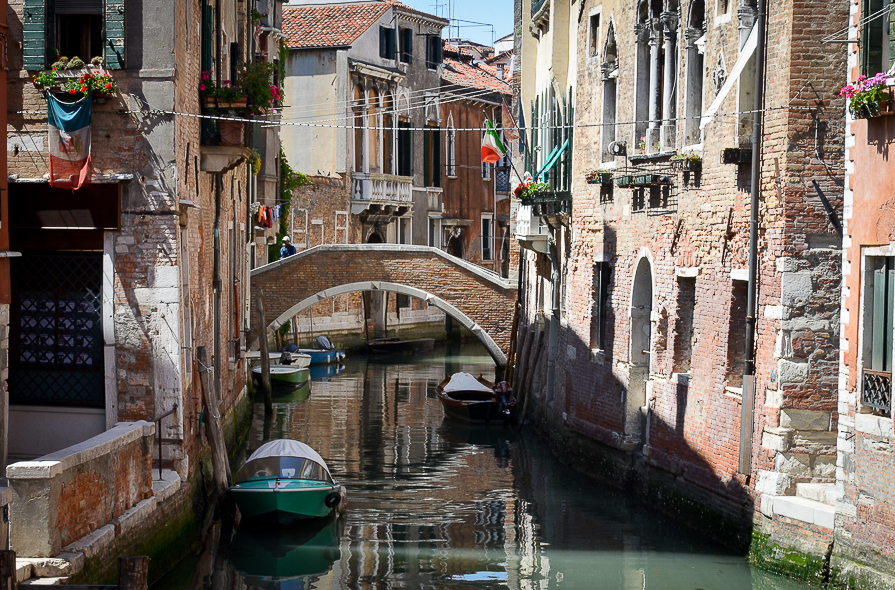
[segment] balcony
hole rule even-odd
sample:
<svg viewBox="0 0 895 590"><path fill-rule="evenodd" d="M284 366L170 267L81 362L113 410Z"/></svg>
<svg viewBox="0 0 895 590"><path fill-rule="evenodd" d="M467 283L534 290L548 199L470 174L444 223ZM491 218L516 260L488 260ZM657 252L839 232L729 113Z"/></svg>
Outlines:
<svg viewBox="0 0 895 590"><path fill-rule="evenodd" d="M530 206L534 215L545 217L561 217L571 215L571 210L572 202L571 193L567 191L548 191L529 197L525 197L521 199L522 206Z"/></svg>
<svg viewBox="0 0 895 590"><path fill-rule="evenodd" d="M534 251L544 254L548 254L548 228L540 216L535 213L533 206L522 204L519 208L516 217L516 223L515 236L522 247Z"/></svg>
<svg viewBox="0 0 895 590"><path fill-rule="evenodd" d="M358 215L365 212L379 214L404 215L412 209L412 177L373 173L365 173L355 172L351 174L352 188L352 214Z"/></svg>

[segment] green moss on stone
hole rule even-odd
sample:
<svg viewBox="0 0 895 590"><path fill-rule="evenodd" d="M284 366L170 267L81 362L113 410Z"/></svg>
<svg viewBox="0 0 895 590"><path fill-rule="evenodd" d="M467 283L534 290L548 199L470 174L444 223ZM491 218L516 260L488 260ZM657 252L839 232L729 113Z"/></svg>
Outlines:
<svg viewBox="0 0 895 590"><path fill-rule="evenodd" d="M827 584L831 578L828 562L823 558L810 555L791 548L785 547L771 541L770 535L753 530L748 555L749 562L768 571L814 584Z"/></svg>

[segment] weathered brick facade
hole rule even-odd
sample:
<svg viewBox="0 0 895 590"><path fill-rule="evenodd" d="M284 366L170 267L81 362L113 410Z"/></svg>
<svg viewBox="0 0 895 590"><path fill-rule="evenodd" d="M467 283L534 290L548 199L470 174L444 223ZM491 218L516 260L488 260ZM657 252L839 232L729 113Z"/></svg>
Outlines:
<svg viewBox="0 0 895 590"><path fill-rule="evenodd" d="M844 232L842 299L842 324L838 406L839 420L837 473L837 514L832 566L841 571L841 578L853 580L855 587L880 588L895 586L895 450L892 445L893 433L891 361L886 365L886 349L891 360L892 340L884 336L893 332L892 315L879 312L895 305L890 291L885 295L895 255L895 168L883 146L891 142L895 132L891 116L864 119L860 113L846 114L847 161L843 220ZM868 45L867 30L858 24L866 9L864 1L850 0L848 39L860 39L861 44L848 44L848 63L840 78L842 85L855 83L861 74L871 77L888 68L888 64L862 67ZM885 26L871 19L869 26ZM873 374L879 378L874 388Z"/></svg>
<svg viewBox="0 0 895 590"><path fill-rule="evenodd" d="M737 113L753 109L749 68L737 84L723 88L755 18L754 2L729 3L728 14L718 14L714 1L661 2L662 17L637 25L655 6L631 1L587 2L567 15L578 52L553 70L568 66L575 96L575 128L572 170L572 212L566 223L551 231L561 260L554 388L548 396L549 369L546 362L529 384L547 421L564 436L593 438L606 448L622 450L646 475L747 527L752 521L769 534L774 527L773 490L758 483L779 473L788 481L779 494L794 495L798 483L832 483L835 473L836 388L838 351L839 241L812 184L815 180L836 211L841 211L844 139L838 76L845 63L845 50L820 44L822 35L837 30L847 11L840 2L775 1L770 6L761 154L758 235L756 358L756 389L750 478L738 473L749 236L750 165L721 164L724 148L751 149L751 119ZM534 330L551 312L550 264L545 255L530 251L524 256L524 324ZM659 77L674 66L663 87L675 86L671 96L659 94L655 132L646 108L650 96L636 70L655 48L667 52ZM668 177L671 185L640 191L618 186L619 177L649 172ZM693 154L701 158L701 173L673 171L668 164L674 154ZM543 98L541 72L523 70L522 95ZM612 172L612 186L584 183L587 168ZM610 155L605 134L614 129L616 141L626 143L628 158ZM711 106L715 113L701 129L686 126L686 113L705 114ZM554 5L550 25L554 48L566 24ZM545 35L544 15L529 16L533 32ZM703 64L694 76L688 77L690 64ZM603 323L598 317L601 276ZM615 89L614 104L603 95ZM789 420L785 412L804 412ZM606 40L613 29L616 43Z"/></svg>

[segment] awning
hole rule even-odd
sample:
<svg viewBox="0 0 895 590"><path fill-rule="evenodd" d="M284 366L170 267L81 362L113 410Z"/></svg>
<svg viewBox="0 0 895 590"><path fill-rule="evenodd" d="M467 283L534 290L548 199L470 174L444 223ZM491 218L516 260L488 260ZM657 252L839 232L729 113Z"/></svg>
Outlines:
<svg viewBox="0 0 895 590"><path fill-rule="evenodd" d="M700 128L704 129L718 110L734 85L738 80L748 61L755 52L757 44L757 24L754 25L746 42L730 74L712 104L704 114L701 119ZM751 110L750 104L747 110Z"/></svg>
<svg viewBox="0 0 895 590"><path fill-rule="evenodd" d="M555 148L548 157L544 165L538 173L534 177L533 179L536 183L540 177L548 172L556 163L569 144L569 139L566 139L565 141L559 149Z"/></svg>

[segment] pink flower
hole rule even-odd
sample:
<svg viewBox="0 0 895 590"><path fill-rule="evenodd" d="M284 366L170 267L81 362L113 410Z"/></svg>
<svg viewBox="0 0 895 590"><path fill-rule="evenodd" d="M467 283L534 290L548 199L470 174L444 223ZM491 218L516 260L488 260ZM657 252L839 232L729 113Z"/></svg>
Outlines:
<svg viewBox="0 0 895 590"><path fill-rule="evenodd" d="M200 84L199 86L199 90L201 91L205 91L206 88L204 84Z"/></svg>

